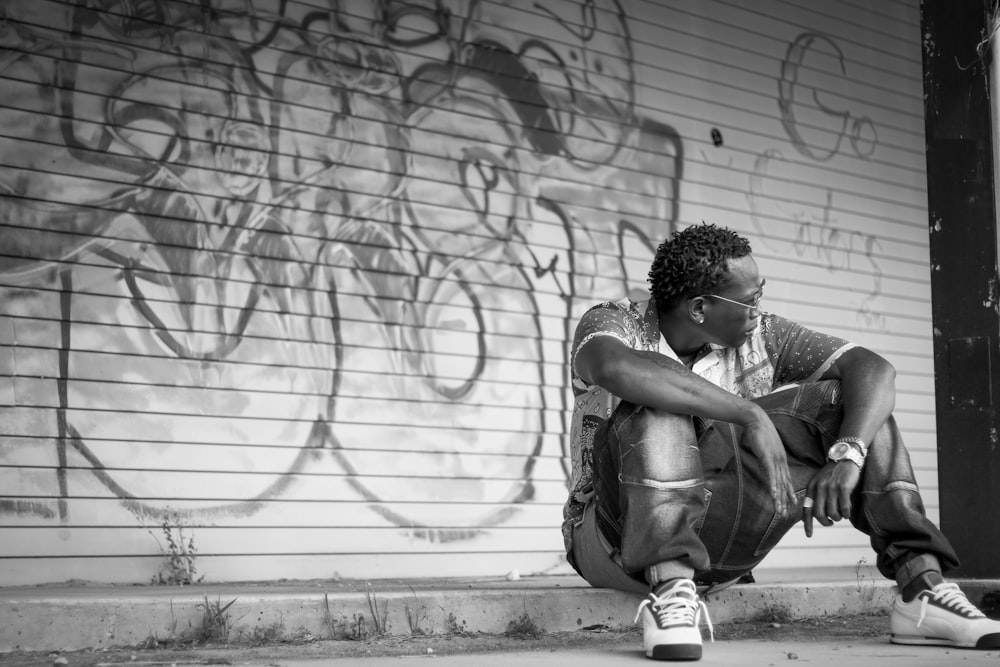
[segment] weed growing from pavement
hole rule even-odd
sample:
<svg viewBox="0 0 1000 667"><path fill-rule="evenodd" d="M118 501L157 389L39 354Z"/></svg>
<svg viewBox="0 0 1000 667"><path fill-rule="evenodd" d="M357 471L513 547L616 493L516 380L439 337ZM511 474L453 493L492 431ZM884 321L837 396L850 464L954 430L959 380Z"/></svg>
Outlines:
<svg viewBox="0 0 1000 667"><path fill-rule="evenodd" d="M202 621L200 627L195 628L195 641L202 643L227 643L230 639L230 634L234 626L234 622L228 612L229 608L236 602L235 598L223 606L220 599L211 603L206 596L203 604L197 605L203 609Z"/></svg>
<svg viewBox="0 0 1000 667"><path fill-rule="evenodd" d="M387 620L388 618L388 604L384 602L382 610L379 609L378 602L373 588L369 582L366 587L366 597L372 618L373 632L374 636L381 636L386 634L389 628Z"/></svg>
<svg viewBox="0 0 1000 667"><path fill-rule="evenodd" d="M872 568L867 563L866 559L862 557L855 566L857 588L861 601L867 606L869 611L872 611L875 604L876 590L875 577Z"/></svg>
<svg viewBox="0 0 1000 667"><path fill-rule="evenodd" d="M165 585L188 585L202 581L205 575L198 575L196 564L197 551L193 534L185 536L183 526L179 515L175 513L164 517L159 527L163 535L166 546L161 543L151 529L146 529L154 539L165 559L164 563L161 568L152 578L151 583Z"/></svg>
<svg viewBox="0 0 1000 667"><path fill-rule="evenodd" d="M252 630L249 638L252 645L264 645L281 642L286 640L286 629L283 619L279 619L269 624L255 626Z"/></svg>
<svg viewBox="0 0 1000 667"><path fill-rule="evenodd" d="M236 630L236 638L242 639L244 632L241 628L237 630L229 610L236 601L236 598L223 605L220 598L212 603L206 596L203 602L195 606L202 610L200 622L194 626L189 622L188 627L178 632L178 623L174 613L173 602L170 603L171 622L167 630L167 636L162 638L152 633L136 648L149 649L188 646L203 644L220 644L230 642L234 637L234 630ZM278 636L268 635L269 642Z"/></svg>
<svg viewBox="0 0 1000 667"><path fill-rule="evenodd" d="M343 640L341 639L363 640L381 637L387 635L389 630L388 615L388 602L384 603L380 606L377 597L369 583L366 595L371 617L370 619L364 615L355 613L350 619L345 616L335 617L331 612L328 595L324 594L324 610L322 624L327 639ZM410 612L407 607L408 619L411 623L411 632L414 622L419 623L419 616L415 621L410 619Z"/></svg>
<svg viewBox="0 0 1000 667"><path fill-rule="evenodd" d="M430 634L430 632L422 627L422 623L427 621L426 605L420 605L420 609L416 611L407 604L404 604L404 610L411 635L421 635ZM408 586L415 600L419 600L412 586Z"/></svg>
<svg viewBox="0 0 1000 667"><path fill-rule="evenodd" d="M328 594L324 593L324 611L322 621L322 626L325 632L325 639L337 640L350 639L357 639L362 628L357 615L351 620L342 615L336 618L331 611L330 607Z"/></svg>
<svg viewBox="0 0 1000 667"><path fill-rule="evenodd" d="M409 630L412 635L420 635L429 634L428 631L421 627L421 623L427 619L426 612L426 607L421 606L419 611L415 611L408 605L404 604L404 610L406 617Z"/></svg>
<svg viewBox="0 0 1000 667"><path fill-rule="evenodd" d="M505 635L512 638L529 639L537 639L545 634L544 629L538 626L534 620L525 611L520 617L509 622Z"/></svg>

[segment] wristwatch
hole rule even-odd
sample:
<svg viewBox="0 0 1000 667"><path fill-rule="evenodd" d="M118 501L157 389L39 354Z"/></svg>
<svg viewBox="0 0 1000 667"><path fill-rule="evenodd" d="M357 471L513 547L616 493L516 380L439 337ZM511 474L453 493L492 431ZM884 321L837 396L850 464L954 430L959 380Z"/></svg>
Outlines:
<svg viewBox="0 0 1000 667"><path fill-rule="evenodd" d="M856 448L851 442L845 441L838 441L833 444L828 452L828 459L832 461L839 462L845 460L850 461L859 467L859 469L863 469L865 460L865 456L862 452L860 447Z"/></svg>

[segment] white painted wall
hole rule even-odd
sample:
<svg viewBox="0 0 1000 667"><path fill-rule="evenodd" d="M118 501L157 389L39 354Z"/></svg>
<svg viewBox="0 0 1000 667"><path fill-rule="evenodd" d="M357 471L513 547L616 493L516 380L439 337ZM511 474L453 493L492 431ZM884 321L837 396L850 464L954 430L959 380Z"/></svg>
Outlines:
<svg viewBox="0 0 1000 667"><path fill-rule="evenodd" d="M897 411L932 518L938 518L918 1L724 1L446 1L439 3L288 1L220 2L206 15L198 2L122 3L84 11L60 0L7 1L0 71L0 586L68 580L145 582L163 572L164 522L194 542L198 572L210 581L492 575L567 572L558 528L567 485L565 344L577 317L589 304L643 287L652 248L673 229L706 220L749 234L768 287L767 308L874 348L898 366ZM872 556L863 537L841 525L807 539L794 532L761 566L852 565Z"/></svg>

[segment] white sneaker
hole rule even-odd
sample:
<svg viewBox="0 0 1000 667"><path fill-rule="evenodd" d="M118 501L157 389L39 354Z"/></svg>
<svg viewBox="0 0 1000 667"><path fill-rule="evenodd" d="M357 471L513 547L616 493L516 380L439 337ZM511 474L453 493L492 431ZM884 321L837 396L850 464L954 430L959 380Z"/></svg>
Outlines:
<svg viewBox="0 0 1000 667"><path fill-rule="evenodd" d="M714 639L714 634L705 604L699 599L694 582L687 579L677 579L660 597L651 592L639 606L635 622L642 616L643 620L643 640L646 657L660 660L699 660L702 656L702 639L698 624L703 616Z"/></svg>
<svg viewBox="0 0 1000 667"><path fill-rule="evenodd" d="M891 642L899 644L920 645L938 645L982 649L1000 649L1000 621L989 619L969 601L956 584L944 582L927 591L921 591L913 601L906 604L898 593L894 600L890 616Z"/></svg>

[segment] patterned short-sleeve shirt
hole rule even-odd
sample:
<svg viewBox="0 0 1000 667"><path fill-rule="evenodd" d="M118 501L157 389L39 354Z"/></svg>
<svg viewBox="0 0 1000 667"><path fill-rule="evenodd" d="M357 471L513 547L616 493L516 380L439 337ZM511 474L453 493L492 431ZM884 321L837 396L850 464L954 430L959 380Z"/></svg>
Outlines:
<svg viewBox="0 0 1000 667"><path fill-rule="evenodd" d="M593 492L591 463L594 434L613 412L620 399L598 386L587 383L577 373L575 365L576 355L583 345L598 336L612 336L633 349L659 352L675 360L681 361L660 333L655 304L651 300L635 301L627 298L616 302L606 302L593 307L584 314L577 327L571 350L571 373L574 404L570 435L572 467L569 497L564 507L563 534L567 553L571 547L572 527L581 520L584 504ZM843 339L811 330L783 317L766 313L761 316L760 325L740 348L727 348L713 344L707 345L700 351L692 367L694 373L728 391L747 399L762 397L784 385L818 380L840 356L855 345Z"/></svg>

